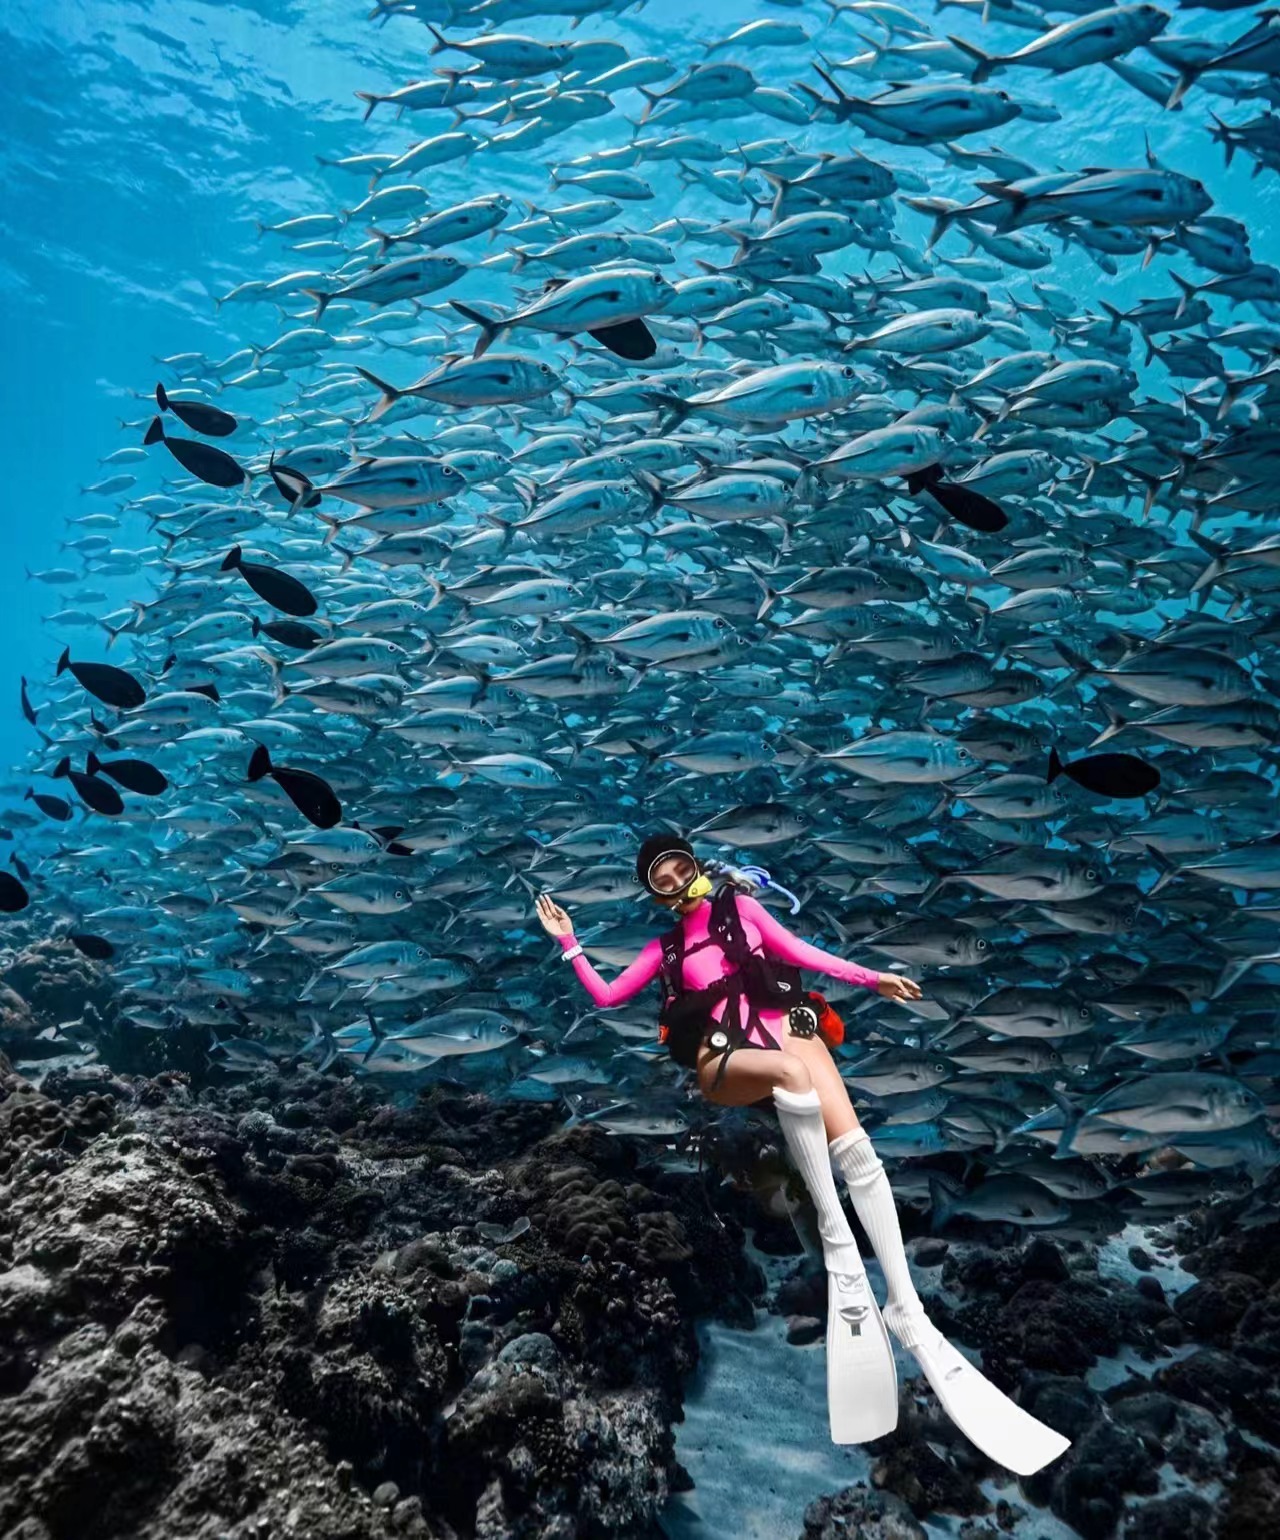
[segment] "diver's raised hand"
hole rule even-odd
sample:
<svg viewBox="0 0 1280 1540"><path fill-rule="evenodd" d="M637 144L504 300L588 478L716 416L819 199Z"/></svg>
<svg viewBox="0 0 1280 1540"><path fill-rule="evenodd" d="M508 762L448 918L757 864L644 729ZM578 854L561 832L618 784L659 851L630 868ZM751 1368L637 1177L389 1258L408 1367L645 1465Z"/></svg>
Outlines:
<svg viewBox="0 0 1280 1540"><path fill-rule="evenodd" d="M542 893L536 897L536 909L538 917L544 929L548 934L557 937L573 934L573 924L565 910L553 901L548 894Z"/></svg>
<svg viewBox="0 0 1280 1540"><path fill-rule="evenodd" d="M922 987L914 980L891 972L882 972L879 977L877 992L883 997L901 1004L922 998Z"/></svg>

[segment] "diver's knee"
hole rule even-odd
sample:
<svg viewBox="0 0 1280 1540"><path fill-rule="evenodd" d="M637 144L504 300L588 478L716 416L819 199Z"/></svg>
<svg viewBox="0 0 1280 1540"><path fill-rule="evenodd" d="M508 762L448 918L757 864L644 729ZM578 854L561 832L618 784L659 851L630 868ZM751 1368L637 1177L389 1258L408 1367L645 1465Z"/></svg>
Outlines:
<svg viewBox="0 0 1280 1540"><path fill-rule="evenodd" d="M799 1056L784 1051L779 1054L779 1061L774 1072L774 1085L800 1095L812 1089L812 1079L808 1067Z"/></svg>

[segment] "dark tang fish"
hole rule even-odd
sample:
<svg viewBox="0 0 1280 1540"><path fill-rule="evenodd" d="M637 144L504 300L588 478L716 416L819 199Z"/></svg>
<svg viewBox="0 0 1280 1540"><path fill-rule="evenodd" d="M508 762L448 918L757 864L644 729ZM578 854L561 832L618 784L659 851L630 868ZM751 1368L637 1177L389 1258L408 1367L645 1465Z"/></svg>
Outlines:
<svg viewBox="0 0 1280 1540"><path fill-rule="evenodd" d="M69 649L64 649L57 666L56 673L70 670L79 683L91 694L108 705L121 709L133 709L143 704L146 698L145 690L138 680L124 670L111 665L92 662L75 662L70 659Z"/></svg>
<svg viewBox="0 0 1280 1540"><path fill-rule="evenodd" d="M40 810L48 816L60 821L68 821L72 816L73 810L70 804L64 799L28 789L23 800L32 800Z"/></svg>
<svg viewBox="0 0 1280 1540"><path fill-rule="evenodd" d="M157 796L167 790L170 784L166 776L159 770L145 761L133 759L122 759L103 762L98 760L95 754L91 752L87 755L86 766L87 773L92 776L105 775L126 789L144 796Z"/></svg>
<svg viewBox="0 0 1280 1540"><path fill-rule="evenodd" d="M238 570L255 593L274 608L296 616L308 616L315 613L318 606L314 596L300 581L266 564L243 560L240 546L234 546L221 564L221 570Z"/></svg>
<svg viewBox="0 0 1280 1540"><path fill-rule="evenodd" d="M1046 780L1051 783L1062 773L1087 790L1108 798L1141 798L1157 788L1162 780L1159 770L1136 756L1124 753L1105 753L1089 756L1067 763L1063 762L1055 749L1051 751Z"/></svg>
<svg viewBox="0 0 1280 1540"><path fill-rule="evenodd" d="M29 894L23 884L9 872L0 870L0 912L15 913L26 908L30 901Z"/></svg>
<svg viewBox="0 0 1280 1540"><path fill-rule="evenodd" d="M253 751L248 770L248 779L253 782L269 776L279 785L304 817L319 828L331 828L342 820L342 808L339 800L330 787L322 778L310 772L285 766L273 766L267 747L260 745Z"/></svg>
<svg viewBox="0 0 1280 1540"><path fill-rule="evenodd" d="M124 810L123 800L111 784L91 772L79 772L72 769L69 757L64 757L51 773L54 778L69 778L79 797L93 810L111 816L118 814Z"/></svg>
<svg viewBox="0 0 1280 1540"><path fill-rule="evenodd" d="M248 477L242 467L226 452L195 440L169 437L165 434L162 419L156 416L144 437L144 444L149 445L162 441L175 459L190 473L208 484L224 488L240 488Z"/></svg>
<svg viewBox="0 0 1280 1540"><path fill-rule="evenodd" d="M157 384L155 393L157 404L161 412L171 411L188 427L194 431L211 436L227 436L235 432L237 425L235 417L219 408L203 402L174 400L168 396L162 384Z"/></svg>
<svg viewBox="0 0 1280 1540"><path fill-rule="evenodd" d="M298 651L310 650L325 640L321 633L301 622L285 621L274 621L262 622L256 615L252 621L253 636L264 634L283 645Z"/></svg>
<svg viewBox="0 0 1280 1540"><path fill-rule="evenodd" d="M114 946L106 939L92 933L72 932L67 937L76 948L86 956L94 960L107 961L116 955Z"/></svg>
<svg viewBox="0 0 1280 1540"><path fill-rule="evenodd" d="M910 472L904 477L909 492L918 498L923 493L942 511L957 521L978 532L997 533L1008 525L1008 516L994 501L960 484L942 480L940 467L934 465L923 470Z"/></svg>

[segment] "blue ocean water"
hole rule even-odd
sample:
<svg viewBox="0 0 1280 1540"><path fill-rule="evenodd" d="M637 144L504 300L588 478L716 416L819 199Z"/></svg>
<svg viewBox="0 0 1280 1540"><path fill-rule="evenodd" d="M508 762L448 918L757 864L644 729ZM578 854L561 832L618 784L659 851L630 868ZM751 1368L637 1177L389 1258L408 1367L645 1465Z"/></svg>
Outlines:
<svg viewBox="0 0 1280 1540"><path fill-rule="evenodd" d="M0 16L5 131L0 146L5 197L0 208L0 328L7 367L0 382L11 453L5 484L8 559L0 571L0 694L15 700L20 673L36 679L50 670L67 638L41 623L64 602L58 590L25 574L62 565L67 518L113 504L80 491L112 472L99 461L142 436L159 358L190 350L221 358L264 336L277 319L270 308L214 305L237 282L289 271L278 246L258 241L256 223L357 202L362 181L318 166L315 158L405 147L428 130L381 107L366 124L356 90L390 90L428 72L429 33L407 16L374 23L361 0L172 5L104 0L10 0ZM1274 174L1252 177L1253 162L1239 154L1229 169L1206 130L1220 99L1194 90L1179 113L1165 112L1099 66L1057 79L1026 71L1015 78L1019 92L1061 107L1059 124L1015 122L988 137L1042 165L1141 166L1147 143L1170 167L1205 180L1219 212L1247 223L1259 261L1280 255L1280 194ZM751 17L804 15L818 49L840 59L860 49L853 24L816 5L792 8L653 0L640 12L586 19L572 36L615 38L634 52L665 54L684 64ZM443 198L500 189L536 200L546 195L545 160L565 160L599 142L600 128L589 122L532 155L482 157L431 174ZM1146 272L1131 258L1112 279L1075 248L1037 277L1065 286L1095 308L1101 298L1120 306L1172 287L1161 258ZM991 49L1021 47L1031 35L961 10L920 10L938 35L951 31ZM927 152L883 146L850 130L810 130L819 146L856 145L906 166L928 166L937 192L960 186ZM1194 10L1177 17L1169 32L1208 37L1238 36L1241 17ZM705 194L680 190L668 167L657 167L660 217L705 210ZM814 81L807 49L770 50L769 79ZM92 582L117 606L148 591L145 553L136 574ZM0 760L10 764L31 741L17 710L0 713ZM510 27L549 39L566 33L563 20L534 17ZM146 524L131 518L120 545L149 552ZM763 120L756 129L804 144L807 131ZM103 638L82 635L76 655L102 655ZM1148 367L1152 386L1164 379L1159 363ZM846 252L825 266L839 273Z"/></svg>
<svg viewBox="0 0 1280 1540"><path fill-rule="evenodd" d="M103 615L155 592L183 551L164 552L145 519L126 509L132 498L156 491L174 470L161 451L120 465L110 457L139 443L153 413L154 382L175 377L165 358L191 352L215 361L268 342L288 326L308 323L312 308L218 301L246 281L277 278L305 261L259 233L259 224L354 206L367 192L367 178L320 164L348 155L401 150L447 123L379 107L367 118L356 93L390 91L435 69L430 35L419 18L392 14L382 24L368 14L368 0L303 0L299 3L183 5L11 0L0 15L4 125L0 159L6 196L0 208L0 336L4 337L3 409L10 445L5 483L9 558L0 571L0 700L0 761L17 763L34 742L17 709L19 676L46 683L64 645L80 658L130 659L127 634L108 654L105 631L60 626L43 619L89 587L104 597L83 602ZM1280 197L1276 176L1240 153L1229 166L1209 133L1215 109L1238 121L1263 109L1195 88L1178 112L1165 111L1102 66L1055 78L1013 71L996 82L1046 110L978 138L1041 167L1139 168L1150 159L1207 184L1216 214L1244 222L1258 262L1280 260ZM684 67L704 57L707 45L755 17L801 18L813 35L805 46L721 55L748 58L766 84L815 83L814 58L840 59L858 51L874 25L866 15L815 2L781 6L654 0L641 10L589 19L570 31L568 17L523 17L502 24L541 38L616 39L634 55L659 54ZM226 1033L226 994L243 1001L262 983L264 1018L278 1007L289 1031L302 1035L295 994L311 963L268 973L280 950L243 964L244 933L222 908L185 928L179 911L159 919L159 968L217 998L213 1031ZM1011 270L993 289L996 298L1033 302L1033 280L1075 297L1080 313L1127 308L1152 295L1176 295L1170 271L1209 278L1183 255L1163 249L1146 268L1139 256L1121 258L1110 275L1077 246L1063 247L1051 267L1030 274ZM434 207L497 190L540 206L550 200L547 168L623 136L616 113L603 123L589 122L531 153L486 151L428 174ZM982 173L960 170L923 148L897 148L847 127L799 125L754 117L748 131L808 149L860 150L926 179L932 194L967 199ZM700 1451L709 1468L721 1455L715 1438L726 1401L736 1404L749 1446L758 1434L747 1386L768 1383L791 1354L778 1324L758 1360L709 1374L686 1444L691 1469ZM1035 935L1000 978L1065 977L1074 954L1091 962L1111 949L1112 932L1070 931L1064 918L1063 937ZM746 209L719 206L696 184L685 186L669 163L642 167L658 189L655 200L625 214L632 229L677 216L741 219ZM993 52L1017 49L1033 35L954 3L923 15L938 36L953 32ZM772 1505L741 1497L759 1527L776 1511L792 1515L815 1485L836 1486L840 1465L863 1472L862 1459L836 1460L816 1474L795 1457ZM77 530L71 519L126 508L109 572L66 551ZM814 1343L793 1397L783 1399L787 1437L801 1450L822 1418ZM102 924L124 954L124 990L142 980L153 1004L167 1006L168 974L154 980L127 955L136 918L125 905ZM910 1164L912 1127L876 1137L893 1162L896 1195L927 1204L931 1193ZM1135 335L1132 357L1144 395L1172 402L1195 381L1173 378ZM70 883L82 881L87 903L107 903L112 874L99 849L97 871L60 868L63 916L75 910ZM1245 14L1179 13L1170 30L1187 37L1228 39L1240 34ZM259 422L297 398L297 380L278 393L228 390L218 402ZM823 260L825 273L891 277L896 259L854 246ZM508 271L476 269L447 296L506 304L515 285ZM506 906L500 894L482 944L495 947L520 929L539 947L518 891ZM1124 621L1131 631L1151 631L1178 618L1190 604L1175 588L1169 597ZM228 803L244 792L243 762L205 763ZM918 252L925 244L928 221L899 206L897 231ZM150 899L165 886L177 837L139 887ZM1169 914L1184 913L1198 938L1214 928L1213 904L1177 911L1168 897ZM1258 311L1214 299L1215 322L1257 318ZM1143 1011L1122 999L1107 1032L1119 1036ZM402 923L428 928L443 912L428 892L419 912ZM137 483L109 494L84 490L122 470ZM747 128L732 120L706 129L732 147ZM548 991L562 1007L572 988L552 963ZM391 355L386 371L403 382L419 358ZM1215 536L1258 525L1242 516L1214 519ZM239 1069L261 1067L251 1054L262 1038L238 1040ZM381 918L361 918L360 940L384 939ZM63 824L33 831L31 844L61 842ZM1150 951L1177 968L1181 937ZM30 574L75 568L74 582L53 584ZM1223 844L1236 841L1240 827L1223 818L1217 831ZM952 892L935 905L932 891L919 908L936 914L950 908ZM346 727L335 733L339 755L357 736ZM1120 980L1101 970L1096 976L1100 995ZM481 902L464 884L446 896ZM1210 613L1224 614L1230 601L1215 594ZM202 869L193 862L185 878L198 888ZM953 237L944 250L960 256L965 244ZM387 354L374 348L368 361L380 369ZM346 1040L353 1061L372 1057ZM557 1093L537 1085L533 1094L552 1102ZM690 253L680 250L681 275L691 270ZM324 377L301 370L308 390ZM1028 1528L1019 1540L1055 1531ZM748 1533L742 1514L729 1531ZM901 892L912 902L911 872ZM623 112L638 118L638 97ZM939 993L957 979L943 973Z"/></svg>

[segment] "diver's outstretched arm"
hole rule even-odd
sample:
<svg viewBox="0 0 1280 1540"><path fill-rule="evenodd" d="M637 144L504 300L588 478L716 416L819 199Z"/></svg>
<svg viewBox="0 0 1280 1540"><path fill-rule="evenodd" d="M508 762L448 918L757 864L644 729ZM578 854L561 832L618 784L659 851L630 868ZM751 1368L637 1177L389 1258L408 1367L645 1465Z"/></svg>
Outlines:
<svg viewBox="0 0 1280 1540"><path fill-rule="evenodd" d="M648 942L634 960L612 982L606 982L598 973L583 952L572 959L572 967L596 1005L609 1006L620 1004L635 995L658 974L662 961L662 948L660 939L655 937ZM571 930L567 935L557 937L565 951L571 950L577 943Z"/></svg>
<svg viewBox="0 0 1280 1540"><path fill-rule="evenodd" d="M801 967L805 967L844 981L872 989L880 988L882 974L851 961L826 952L796 936L788 930L755 898L741 893L738 900L740 912L758 928L768 955Z"/></svg>

